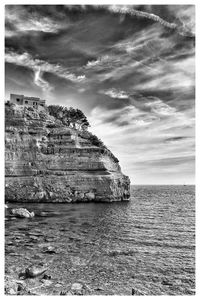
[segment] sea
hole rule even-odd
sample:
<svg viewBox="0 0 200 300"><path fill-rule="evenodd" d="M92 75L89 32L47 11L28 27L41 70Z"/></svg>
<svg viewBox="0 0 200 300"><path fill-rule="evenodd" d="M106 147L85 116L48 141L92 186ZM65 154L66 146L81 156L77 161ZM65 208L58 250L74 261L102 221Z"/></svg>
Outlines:
<svg viewBox="0 0 200 300"><path fill-rule="evenodd" d="M190 185L156 186L131 186L131 200L126 202L98 203L51 204L47 203L9 203L5 218L5 274L15 275L20 271L33 264L47 263L52 284L45 288L45 294L52 295L58 293L61 287L67 289L72 283L80 283L86 285L88 289L88 294L99 295L195 295L195 186ZM13 207L24 207L36 214L33 219L21 219L13 218L9 212Z"/></svg>

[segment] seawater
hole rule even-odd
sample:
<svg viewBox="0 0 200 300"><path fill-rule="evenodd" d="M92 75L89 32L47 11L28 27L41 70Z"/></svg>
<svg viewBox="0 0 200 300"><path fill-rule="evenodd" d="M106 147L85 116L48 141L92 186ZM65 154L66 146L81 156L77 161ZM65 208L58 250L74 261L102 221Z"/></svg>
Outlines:
<svg viewBox="0 0 200 300"><path fill-rule="evenodd" d="M9 213L9 208L6 214L5 231L5 270L7 274L14 274L30 265L45 262L49 264L48 274L57 282L62 282L66 288L76 281L86 284L91 290L91 294L102 295L131 295L133 289L136 294L147 295L184 295L195 294L195 186L131 186L131 201L127 202L106 203L40 204L10 203L8 207L25 207L29 210L35 212L36 216L32 219L13 219ZM56 253L44 253L42 249L47 246L53 246ZM49 295L54 293L53 287L49 287Z"/></svg>

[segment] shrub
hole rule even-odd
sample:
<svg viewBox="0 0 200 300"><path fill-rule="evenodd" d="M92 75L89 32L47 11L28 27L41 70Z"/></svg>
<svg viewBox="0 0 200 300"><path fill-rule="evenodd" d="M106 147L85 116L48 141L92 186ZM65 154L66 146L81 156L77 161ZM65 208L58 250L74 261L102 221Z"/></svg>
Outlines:
<svg viewBox="0 0 200 300"><path fill-rule="evenodd" d="M34 111L33 107L29 106L28 106L25 108L29 111L33 112Z"/></svg>
<svg viewBox="0 0 200 300"><path fill-rule="evenodd" d="M62 121L63 124L67 126L71 126L76 129L81 130L87 130L90 125L86 117L82 111L78 109L75 109L71 107L69 109L65 107L57 105L49 105L48 108L49 114L59 120Z"/></svg>
<svg viewBox="0 0 200 300"><path fill-rule="evenodd" d="M103 143L96 135L90 134L89 141L94 145L98 147L105 147L105 145Z"/></svg>

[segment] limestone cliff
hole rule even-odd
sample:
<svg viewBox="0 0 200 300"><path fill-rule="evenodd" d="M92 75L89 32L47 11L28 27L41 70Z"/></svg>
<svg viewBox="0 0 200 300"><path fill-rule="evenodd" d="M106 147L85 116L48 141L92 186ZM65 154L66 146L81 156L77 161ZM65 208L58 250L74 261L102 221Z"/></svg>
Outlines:
<svg viewBox="0 0 200 300"><path fill-rule="evenodd" d="M79 131L63 125L61 121L49 115L46 109L38 110L13 104L5 106L5 127L6 131L5 138L5 196L7 201L28 202L64 202L115 201L128 200L130 195L130 182L128 177L122 174L118 161L110 151L105 147L97 147L91 141L91 133L87 131Z"/></svg>

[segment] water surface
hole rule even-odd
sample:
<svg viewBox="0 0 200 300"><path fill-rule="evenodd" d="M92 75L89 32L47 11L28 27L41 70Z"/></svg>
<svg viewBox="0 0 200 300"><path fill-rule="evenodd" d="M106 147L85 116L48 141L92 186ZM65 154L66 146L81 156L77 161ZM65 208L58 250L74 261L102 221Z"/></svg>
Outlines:
<svg viewBox="0 0 200 300"><path fill-rule="evenodd" d="M194 294L195 283L195 186L135 186L131 188L131 202L68 204L9 204L9 207L24 207L36 213L36 217L32 219L12 219L9 215L9 211L6 219L5 232L6 236L5 243L5 261L6 273L13 274L33 263L46 262L50 265L48 272L54 280L67 288L71 283L78 282L86 284L91 290L91 294L112 295L131 295L133 288L137 294L150 295L183 295ZM56 253L43 253L46 246L53 246ZM52 294L56 291L50 286L47 293Z"/></svg>

